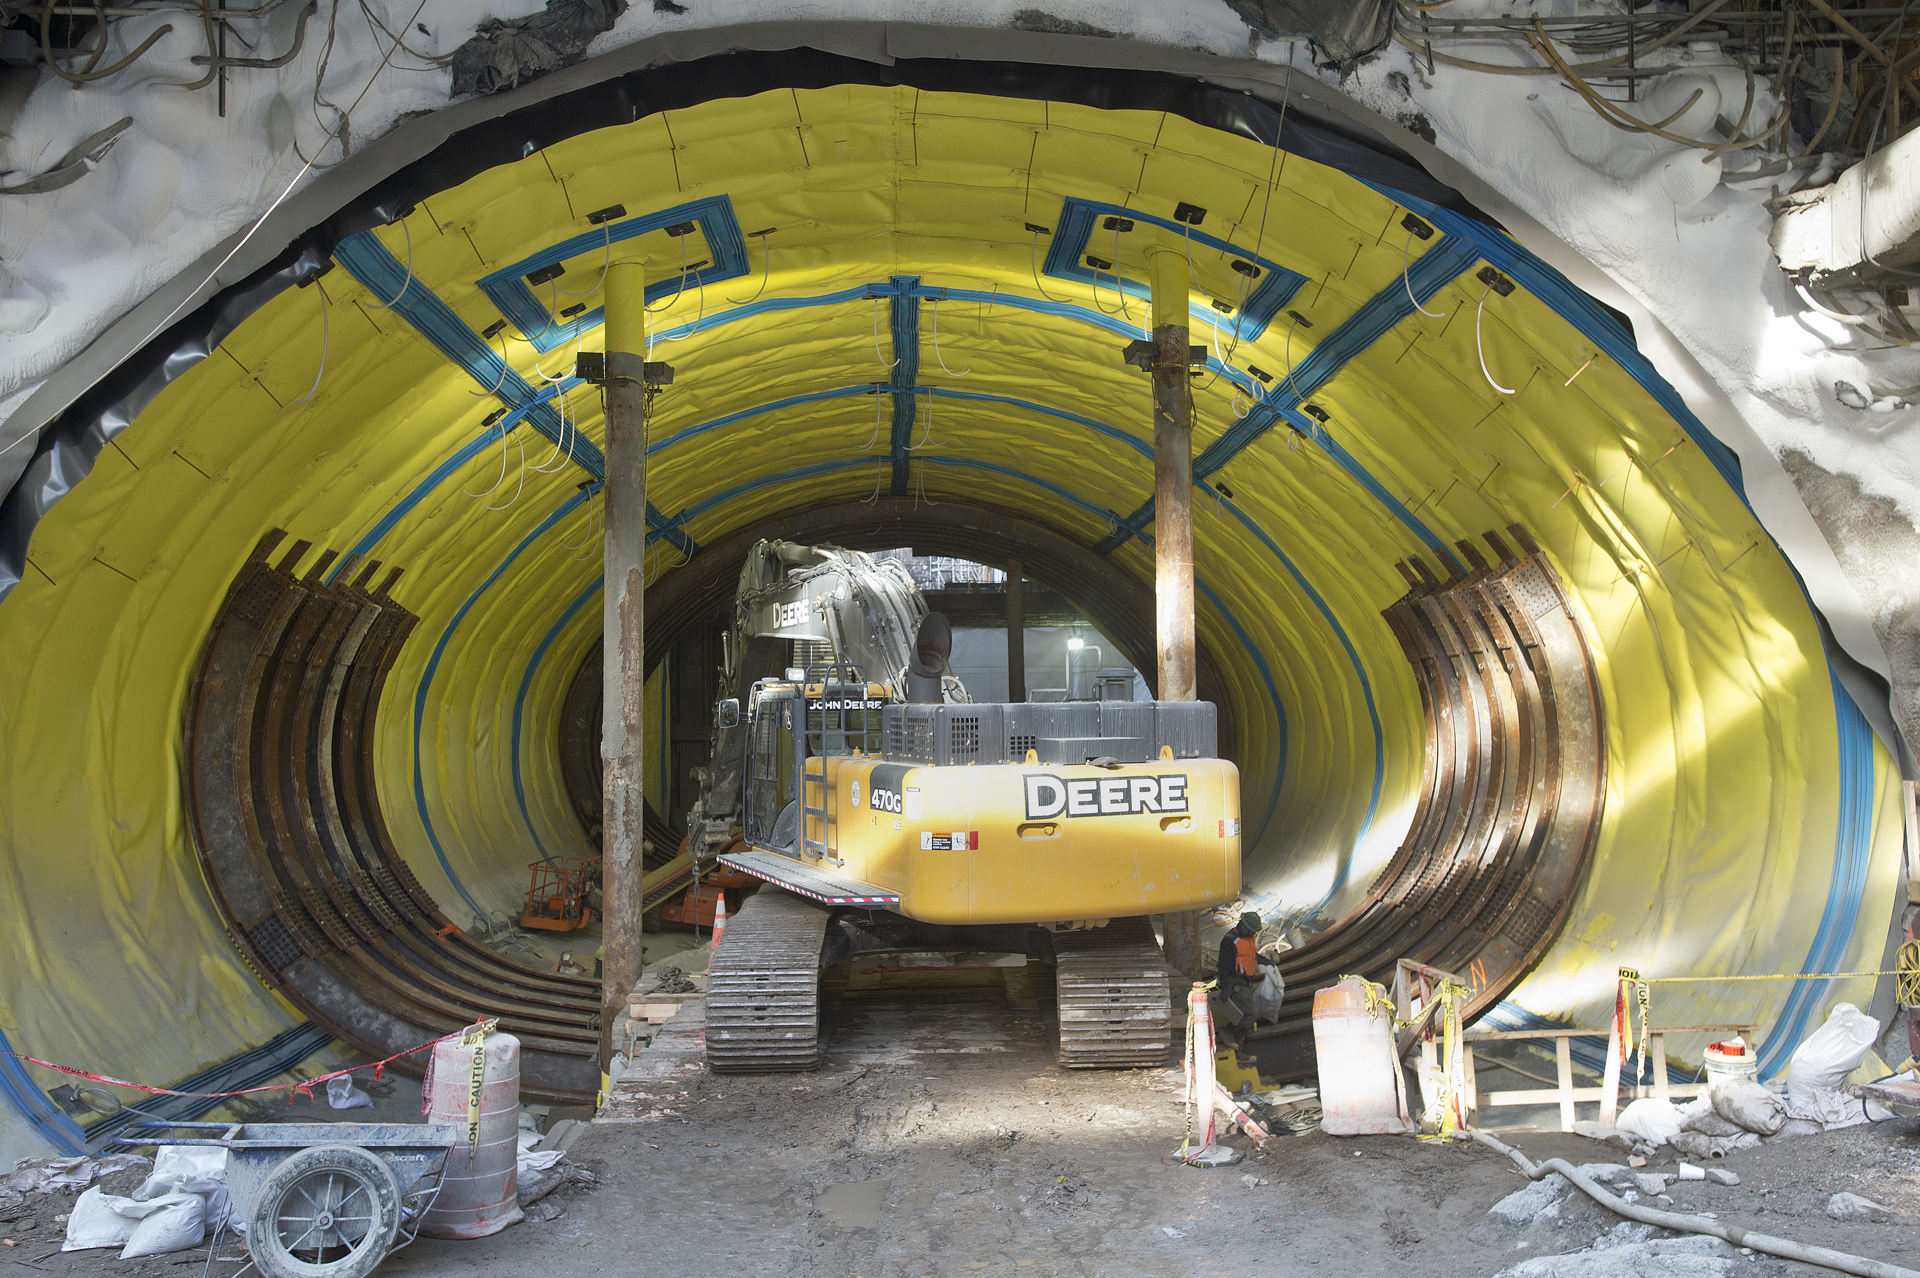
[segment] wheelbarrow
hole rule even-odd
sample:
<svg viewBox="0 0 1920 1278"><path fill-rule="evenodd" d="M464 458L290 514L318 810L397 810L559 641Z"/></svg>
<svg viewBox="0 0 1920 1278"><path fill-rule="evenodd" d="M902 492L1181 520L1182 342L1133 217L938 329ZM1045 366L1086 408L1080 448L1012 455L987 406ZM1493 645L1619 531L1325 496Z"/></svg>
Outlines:
<svg viewBox="0 0 1920 1278"><path fill-rule="evenodd" d="M390 1253L411 1244L439 1192L449 1150L465 1141L465 1133L458 1126L361 1123L176 1123L152 1121L130 1124L144 1134L122 1137L113 1144L123 1146L158 1144L221 1147L228 1151L226 1182L232 1201L247 1222L247 1246L254 1264L266 1278L364 1278ZM202 1135L177 1138L167 1132L194 1132Z"/></svg>

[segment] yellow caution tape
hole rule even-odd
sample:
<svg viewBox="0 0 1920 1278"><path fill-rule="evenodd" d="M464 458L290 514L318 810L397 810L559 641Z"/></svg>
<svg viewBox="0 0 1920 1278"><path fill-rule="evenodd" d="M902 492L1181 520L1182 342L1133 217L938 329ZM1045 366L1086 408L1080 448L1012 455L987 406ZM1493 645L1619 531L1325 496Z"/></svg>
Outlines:
<svg viewBox="0 0 1920 1278"><path fill-rule="evenodd" d="M1433 997L1440 1005L1443 1022L1443 1057L1440 1104L1441 1112L1437 1131L1433 1135L1421 1137L1427 1140L1449 1140L1458 1127L1455 1118L1455 1098L1465 1090L1463 1054L1460 1049L1461 1031L1460 1007L1471 998L1471 993L1465 985L1442 979L1433 992Z"/></svg>
<svg viewBox="0 0 1920 1278"><path fill-rule="evenodd" d="M469 1162L477 1160L482 1095L485 1067L485 1041L498 1024L498 1018L487 1018L463 1031L461 1044L473 1046L469 1085L468 1125Z"/></svg>
<svg viewBox="0 0 1920 1278"><path fill-rule="evenodd" d="M1907 974L1901 969L1891 970L1823 973L1791 973L1756 975L1696 976L1677 976L1657 978L1640 978L1648 983L1763 981L1782 980L1827 980L1860 977Z"/></svg>

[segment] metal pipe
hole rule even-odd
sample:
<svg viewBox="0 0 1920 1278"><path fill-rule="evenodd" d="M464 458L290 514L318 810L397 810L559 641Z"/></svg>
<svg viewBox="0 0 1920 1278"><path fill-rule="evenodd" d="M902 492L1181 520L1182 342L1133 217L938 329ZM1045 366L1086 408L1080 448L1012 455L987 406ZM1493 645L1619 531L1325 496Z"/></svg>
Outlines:
<svg viewBox="0 0 1920 1278"><path fill-rule="evenodd" d="M1152 360L1155 479L1155 553L1157 696L1166 701L1196 700L1192 475L1192 400L1190 374L1189 290L1191 266L1185 252L1156 244L1148 249L1152 318ZM1188 978L1202 975L1199 911L1166 913L1163 934L1167 961Z"/></svg>
<svg viewBox="0 0 1920 1278"><path fill-rule="evenodd" d="M603 1074L612 1058L612 1028L640 975L640 900L642 830L645 811L643 741L646 430L644 275L641 263L612 261L605 277L605 432L602 753L604 788L602 902L603 931L601 1057Z"/></svg>
<svg viewBox="0 0 1920 1278"><path fill-rule="evenodd" d="M1024 608L1022 566L1018 558L1007 560L1007 602L1006 606L1007 644L1008 700L1015 703L1024 702L1027 698L1024 662Z"/></svg>

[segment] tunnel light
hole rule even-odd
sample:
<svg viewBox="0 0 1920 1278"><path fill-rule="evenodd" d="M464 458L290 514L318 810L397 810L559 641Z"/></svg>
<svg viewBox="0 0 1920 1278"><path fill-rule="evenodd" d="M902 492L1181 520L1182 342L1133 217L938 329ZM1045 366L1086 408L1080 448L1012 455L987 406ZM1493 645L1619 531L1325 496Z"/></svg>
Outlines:
<svg viewBox="0 0 1920 1278"><path fill-rule="evenodd" d="M1067 644L1068 649L1072 651L1080 651L1084 646L1084 640L1077 636L1073 636L1068 639Z"/></svg>

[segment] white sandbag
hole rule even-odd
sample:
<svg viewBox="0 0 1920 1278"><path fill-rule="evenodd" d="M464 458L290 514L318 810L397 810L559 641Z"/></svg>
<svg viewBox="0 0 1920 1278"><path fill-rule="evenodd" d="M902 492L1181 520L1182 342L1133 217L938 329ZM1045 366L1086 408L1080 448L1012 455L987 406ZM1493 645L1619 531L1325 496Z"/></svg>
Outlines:
<svg viewBox="0 0 1920 1278"><path fill-rule="evenodd" d="M204 1241L207 1201L197 1194L181 1192L166 1194L147 1202L132 1205L144 1211L120 1256L122 1260L168 1253L198 1246Z"/></svg>
<svg viewBox="0 0 1920 1278"><path fill-rule="evenodd" d="M1833 1108L1833 1096L1838 1095L1844 1106L1845 1094L1839 1089L1846 1076L1859 1066L1880 1033L1880 1023L1848 1002L1834 1005L1825 1023L1802 1041L1793 1053L1786 1072L1787 1092L1795 1116L1811 1118L1825 1109Z"/></svg>
<svg viewBox="0 0 1920 1278"><path fill-rule="evenodd" d="M69 1216L62 1251L70 1251L123 1246L131 1239L137 1220L116 1210L115 1204L131 1204L133 1200L107 1195L96 1186L82 1193L75 1203Z"/></svg>
<svg viewBox="0 0 1920 1278"><path fill-rule="evenodd" d="M228 1151L219 1146L162 1146L157 1149L152 1170L143 1184L131 1193L132 1200L144 1202L175 1192L203 1193L224 1186Z"/></svg>
<svg viewBox="0 0 1920 1278"><path fill-rule="evenodd" d="M205 1200L204 1224L210 1229L219 1227L223 1221L228 1229L243 1229L245 1213L232 1201L226 1185L227 1149L214 1146L162 1146L156 1152L153 1170L143 1184L132 1192L133 1201L146 1202L174 1193L198 1194Z"/></svg>
<svg viewBox="0 0 1920 1278"><path fill-rule="evenodd" d="M1781 1099L1756 1082L1745 1080L1730 1080L1714 1085L1709 1092L1713 1108L1717 1115L1747 1131L1763 1136L1776 1134L1790 1117Z"/></svg>
<svg viewBox="0 0 1920 1278"><path fill-rule="evenodd" d="M328 1080L327 1087L328 1103L332 1109L339 1110L373 1107L373 1101L367 1092L355 1086L350 1075L342 1075Z"/></svg>
<svg viewBox="0 0 1920 1278"><path fill-rule="evenodd" d="M1665 1144L1682 1130L1682 1120L1679 1110L1668 1099L1646 1097L1633 1102L1617 1117L1616 1124L1618 1130L1654 1145Z"/></svg>

